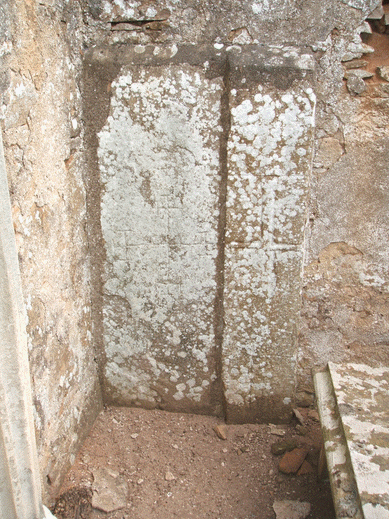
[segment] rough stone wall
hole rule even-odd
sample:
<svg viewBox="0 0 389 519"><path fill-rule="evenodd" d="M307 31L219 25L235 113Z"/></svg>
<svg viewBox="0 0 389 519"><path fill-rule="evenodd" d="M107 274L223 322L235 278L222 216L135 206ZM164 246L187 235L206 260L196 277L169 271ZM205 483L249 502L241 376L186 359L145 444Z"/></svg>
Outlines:
<svg viewBox="0 0 389 519"><path fill-rule="evenodd" d="M1 119L25 299L40 462L47 500L54 494L100 404L98 375L108 402L223 414L230 420L283 420L288 416L296 391L298 403L312 403L311 370L333 360L369 358L388 363L388 217L388 82L381 77L343 79L347 63L367 60L358 67L372 69L386 63L378 46L371 56L361 43L359 27L380 0L275 0L199 2L166 0L156 3L122 0L6 0L0 4L0 71ZM311 128L315 96L317 100L315 142Z"/></svg>
<svg viewBox="0 0 389 519"><path fill-rule="evenodd" d="M135 0L84 0L85 8L85 20L88 24L90 43L120 43L124 42L139 44L173 42L199 44L207 42L230 42L240 44L271 44L309 46L325 40L334 28L347 33L361 22L378 3L378 0L328 0L321 2L314 0L251 0L242 2L234 0L203 0L196 2L186 0L178 2L174 0L162 0L152 3Z"/></svg>
<svg viewBox="0 0 389 519"><path fill-rule="evenodd" d="M379 291L386 285L383 258L387 252L377 236L386 235L385 219L381 216L386 202L375 205L376 191L361 187L369 176L367 163L381 161L384 170L385 148L359 130L360 141L356 143L357 122L363 113L356 91L349 92L343 82L342 61L363 56L369 50L362 46L358 28L379 2L352 0L337 2L261 2L185 3L161 2L156 6L138 2L88 1L85 13L90 45L99 44L86 76L99 78L85 95L99 90L104 100L104 115L96 114L90 143L97 149L97 135L101 140L99 154L89 158L97 172L101 163L101 185L98 172L95 178L94 220L103 222L92 241L110 246L96 257L101 268L96 308L100 329L95 338L106 337L100 344L103 383L110 399L176 408L166 402L166 392L186 407L188 394L201 387L186 358L178 356L182 343L182 322L179 317L172 330L164 333L155 320L155 308L165 299L151 295L165 274L172 243L161 249L163 240L171 241L172 210L158 211L160 202L143 213L146 197L158 199L163 191L153 182L141 180L151 173L128 152L119 169L126 170L126 161L132 165L139 186L129 195L128 186L113 183L114 160L118 166L118 138L108 138L107 129L121 126L120 139L132 126L138 98L153 96L143 92L147 84L159 89L157 76L141 81L135 73L139 89L117 100L118 88L132 90L125 78L131 60L109 58L110 50L125 44L141 57L138 66L151 66L154 59L167 59L190 42L196 66L209 62L202 46L212 43L221 54L231 44L241 53L236 62L237 71L246 67L249 46L259 44L273 55L262 69L260 81L245 85L253 76L240 77L241 83L233 95L230 75L224 71L224 88L228 93L228 103L224 97L221 113L229 120L219 121L228 135L222 134L220 147L218 251L209 275L216 275L214 289L214 338L209 327L205 336L214 341L213 364L219 382L214 385L223 391L224 411L231 420L285 418L297 385L298 399L301 403L312 401L311 369L324 364L332 355L342 358L349 335L357 342L375 334L385 353L385 294ZM280 73L280 53L294 56L302 69L306 68L313 50L317 76L313 85L296 84L285 94L287 73ZM350 319L342 307L353 304L347 295L351 285L351 293L368 290L363 298L381 310L381 331L367 332L375 321ZM318 274L328 255L355 259L352 281L349 267L332 264L331 287ZM313 92L318 96L315 171L311 177L309 122L313 107ZM373 201L356 238L360 211L353 201L362 192ZM131 231L109 215L114 201L117 207L129 207ZM283 132L293 134L288 128L297 130L293 144L282 137L275 154L273 147L280 124L287 119ZM136 260L129 252L133 244L129 236L139 224L143 229ZM382 127L386 124L384 98L376 112L367 113ZM158 257L148 249L149 259L139 253L145 242L158 242ZM160 118L160 109L153 100L153 115L147 117L148 132L155 133L153 118ZM121 324L134 314L134 326L128 349L129 329ZM147 226L158 219L159 237L149 235ZM131 393L142 371L142 396ZM321 304L323 298L332 305L334 315L331 320ZM150 333L140 351L139 342L147 327ZM181 95L181 87L174 84L170 96ZM140 293L150 306L140 310ZM176 215L182 225L182 212L189 208L182 205ZM181 313L182 298L171 294ZM269 120L270 111L278 111L279 119ZM356 168L361 173L357 179L349 177ZM155 347L163 356L149 357ZM303 311L301 315L301 278L303 282ZM262 125L271 133L261 138ZM176 340L175 356L168 345ZM143 272L129 281L130 272ZM268 89L268 81L277 83L275 89ZM264 91L254 91L257 85L265 85ZM207 220L215 232L215 219ZM145 153L150 158L150 145L146 144ZM366 232L366 225L375 228L373 233ZM149 278L151 262L157 261ZM142 133L149 144L150 133ZM244 158L236 161L237 150ZM364 248L369 234L370 248ZM285 159L279 169L277 160ZM189 113L184 101L183 112Z"/></svg>
<svg viewBox="0 0 389 519"><path fill-rule="evenodd" d="M362 55L360 51L350 55L350 47L336 34L330 35L319 63L317 126L316 155L314 161L311 204L305 267L300 343L297 396L303 401L309 402L309 393L312 397L311 368L322 366L329 360L336 362L347 360L365 361L367 357L373 363L388 365L389 359L388 283L389 231L388 213L389 105L389 83L377 74L376 66L388 66L389 34L362 35L374 52ZM369 73L366 80L358 84L358 94L343 78L353 63Z"/></svg>
<svg viewBox="0 0 389 519"><path fill-rule="evenodd" d="M0 45L1 120L15 231L23 289L28 318L27 327L37 441L46 503L50 503L88 430L101 404L91 337L89 270L85 226L85 191L82 179L83 166L80 135L81 125L81 95L77 76L80 63L79 40L76 29L80 22L80 11L76 2L27 1L23 2L2 2L0 6L2 38ZM73 40L73 48L68 45Z"/></svg>

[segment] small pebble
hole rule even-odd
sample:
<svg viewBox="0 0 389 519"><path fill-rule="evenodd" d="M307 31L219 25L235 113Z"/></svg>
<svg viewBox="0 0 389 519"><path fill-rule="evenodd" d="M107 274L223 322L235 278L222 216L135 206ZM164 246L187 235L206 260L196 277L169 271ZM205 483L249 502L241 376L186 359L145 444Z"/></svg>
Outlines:
<svg viewBox="0 0 389 519"><path fill-rule="evenodd" d="M166 472L165 476L165 480L167 481L171 481L175 480L175 476L170 472L168 472L170 471Z"/></svg>
<svg viewBox="0 0 389 519"><path fill-rule="evenodd" d="M366 89L366 85L363 79L355 76L352 76L347 79L347 89L348 89L350 93L359 95L359 94L363 93Z"/></svg>
<svg viewBox="0 0 389 519"><path fill-rule="evenodd" d="M224 424L219 424L213 428L216 434L219 438L223 440L227 440L226 427Z"/></svg>
<svg viewBox="0 0 389 519"><path fill-rule="evenodd" d="M299 425L297 425L296 428L297 433L302 436L305 436L307 434L308 430L306 427Z"/></svg>

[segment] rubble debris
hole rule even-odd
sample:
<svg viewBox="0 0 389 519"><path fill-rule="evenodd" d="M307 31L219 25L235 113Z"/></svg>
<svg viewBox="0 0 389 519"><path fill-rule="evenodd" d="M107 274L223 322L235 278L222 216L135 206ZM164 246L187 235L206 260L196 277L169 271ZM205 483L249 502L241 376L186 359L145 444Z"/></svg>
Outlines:
<svg viewBox="0 0 389 519"><path fill-rule="evenodd" d="M115 511L125 507L127 503L127 495L128 489L127 484L123 477L118 473L102 468L93 471L94 482L92 488L93 492L92 497L92 507L107 513Z"/></svg>
<svg viewBox="0 0 389 519"><path fill-rule="evenodd" d="M273 508L276 515L276 519L305 519L309 514L311 509L311 505L307 502L303 502L290 500L278 500L273 503Z"/></svg>
<svg viewBox="0 0 389 519"><path fill-rule="evenodd" d="M303 426L299 424L297 424L296 427L296 431L300 436L304 436L306 435L308 431L307 427Z"/></svg>
<svg viewBox="0 0 389 519"><path fill-rule="evenodd" d="M305 421L301 413L298 409L294 408L293 411L294 414L297 419L302 426L306 425L305 424Z"/></svg>
<svg viewBox="0 0 389 519"><path fill-rule="evenodd" d="M363 79L359 77L355 76L352 76L347 79L347 89L348 89L350 93L358 95L362 93L366 90L366 85Z"/></svg>
<svg viewBox="0 0 389 519"><path fill-rule="evenodd" d="M314 472L314 469L311 464L306 460L304 460L300 468L297 473L297 476L300 476L312 473Z"/></svg>
<svg viewBox="0 0 389 519"><path fill-rule="evenodd" d="M297 443L295 439L291 439L287 440L282 440L275 443L271 445L271 451L273 455L279 455L283 454L288 451L290 451L296 448L297 448Z"/></svg>
<svg viewBox="0 0 389 519"><path fill-rule="evenodd" d="M297 448L292 450L293 451L286 452L280 461L279 466L280 471L286 474L290 474L297 473L299 469L302 465L308 453L308 449L306 447Z"/></svg>
<svg viewBox="0 0 389 519"><path fill-rule="evenodd" d="M227 440L227 430L225 425L224 424L220 424L216 426L213 429L218 437L223 440Z"/></svg>
<svg viewBox="0 0 389 519"><path fill-rule="evenodd" d="M270 429L270 434L278 436L285 436L285 430L276 426L277 425L271 424L269 425Z"/></svg>
<svg viewBox="0 0 389 519"><path fill-rule="evenodd" d="M320 422L319 415L316 409L310 409L308 412L308 417L313 420L317 422Z"/></svg>
<svg viewBox="0 0 389 519"><path fill-rule="evenodd" d="M385 80L388 81L389 81L389 66L379 66L381 67L377 67L377 72L379 76L380 77Z"/></svg>

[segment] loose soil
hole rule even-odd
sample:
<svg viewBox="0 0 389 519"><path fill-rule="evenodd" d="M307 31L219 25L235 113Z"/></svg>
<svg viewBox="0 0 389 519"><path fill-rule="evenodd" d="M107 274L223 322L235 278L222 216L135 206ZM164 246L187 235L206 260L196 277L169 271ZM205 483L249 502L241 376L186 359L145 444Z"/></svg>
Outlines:
<svg viewBox="0 0 389 519"><path fill-rule="evenodd" d="M305 424L303 428L295 418L289 425L226 425L217 418L195 415L110 407L101 413L65 481L54 511L57 519L190 519L275 519L273 504L276 500L297 500L310 503L311 511L307 519L335 519L329 483L325 477L318 477L319 452L321 444L321 433L316 411L308 409L299 409ZM302 475L280 473L278 468L281 457L271 454L271 445L285 439L295 439L298 445L307 448L308 474ZM98 509L105 492L108 496L108 505L104 505L105 510L120 507L108 512ZM227 439L220 438L214 430L219 425L219 434Z"/></svg>

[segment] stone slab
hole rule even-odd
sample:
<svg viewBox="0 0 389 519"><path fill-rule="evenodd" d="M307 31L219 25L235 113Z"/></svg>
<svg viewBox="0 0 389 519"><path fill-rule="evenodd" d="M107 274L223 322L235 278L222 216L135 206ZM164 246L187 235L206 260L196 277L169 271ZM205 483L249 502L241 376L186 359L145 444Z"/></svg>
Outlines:
<svg viewBox="0 0 389 519"><path fill-rule="evenodd" d="M304 80L288 85L279 80L275 89L272 85L242 81L245 75L240 71L241 81L234 81L230 96L231 126L228 144L228 171L226 217L225 278L224 302L225 320L223 350L223 376L228 420L265 421L282 421L290 418L294 389L294 370L300 297L303 232L306 215L306 198L312 151L312 134L315 97L308 81Z"/></svg>
<svg viewBox="0 0 389 519"><path fill-rule="evenodd" d="M312 89L313 59L306 49L290 46L214 45L123 46L94 48L85 57L86 82L91 96L100 91L101 111L93 107L92 144L98 135L95 193L100 213L103 252L96 251L96 264L101 268L102 288L101 308L104 340L102 347L104 362L103 383L106 400L116 404L222 414L226 395L228 421L285 421L290 417L294 386L296 334L299 311L303 237L308 179L311 165L312 135L315 99Z"/></svg>
<svg viewBox="0 0 389 519"><path fill-rule="evenodd" d="M315 390L323 437L325 454L336 516L338 518L363 519L363 513L358 499L355 479L344 433L329 372L325 370L314 375Z"/></svg>
<svg viewBox="0 0 389 519"><path fill-rule="evenodd" d="M106 260L104 266L104 303L103 312L106 362L105 373L106 391L110 399L123 404L207 412L215 412L213 385L217 377L214 353L214 303L216 295L216 267L218 232L219 169L220 107L223 84L220 76L208 80L204 66L169 64L163 67L155 66L144 67L124 66L112 84L110 115L99 134L99 163L103 193L101 204L101 219L103 238L106 245Z"/></svg>
<svg viewBox="0 0 389 519"><path fill-rule="evenodd" d="M346 439L358 491L365 519L384 519L389 518L389 367L374 367L364 364L352 364L336 365L329 362L329 371L336 396L337 404Z"/></svg>

